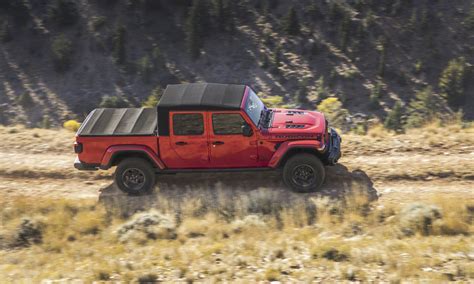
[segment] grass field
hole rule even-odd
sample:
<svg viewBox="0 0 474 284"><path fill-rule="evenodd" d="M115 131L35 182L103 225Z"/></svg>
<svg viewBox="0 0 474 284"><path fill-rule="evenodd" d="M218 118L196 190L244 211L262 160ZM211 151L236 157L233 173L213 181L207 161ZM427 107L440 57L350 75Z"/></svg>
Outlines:
<svg viewBox="0 0 474 284"><path fill-rule="evenodd" d="M0 282L40 282L44 280L82 281L86 283L94 281L151 282L155 281L192 282L235 281L239 282L272 281L294 282L301 281L333 282L337 281L420 282L472 281L474 277L474 200L472 176L474 145L474 130L449 125L443 130L433 126L422 130L399 135L373 130L367 136L343 135L344 154L341 167L328 168L329 179L323 192L314 194L298 194L277 188L278 184L259 176L251 183L244 183L239 175L231 182L223 180L215 184L206 177L189 178L182 176L158 179L164 184L175 183L174 187L166 188L159 184L153 196L132 198L115 192L111 183L112 172L98 173L79 173L71 169L73 133L66 131L0 127L0 187ZM230 185L236 178L240 184L235 189ZM441 136L447 129L451 135ZM367 177L356 180L361 173Z"/></svg>

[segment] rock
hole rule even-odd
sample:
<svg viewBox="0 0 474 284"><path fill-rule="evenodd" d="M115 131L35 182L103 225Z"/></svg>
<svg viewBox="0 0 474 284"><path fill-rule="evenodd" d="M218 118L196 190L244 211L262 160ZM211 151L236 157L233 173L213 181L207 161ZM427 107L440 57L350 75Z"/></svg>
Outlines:
<svg viewBox="0 0 474 284"><path fill-rule="evenodd" d="M432 225L434 221L442 218L442 214L440 209L436 206L423 204L419 203L413 203L415 204L410 204L404 207L400 213L399 224L401 229L404 234L408 236L413 235L418 232L424 235L429 235L432 230Z"/></svg>
<svg viewBox="0 0 474 284"><path fill-rule="evenodd" d="M133 216L131 220L121 226L117 231L118 238L122 241L137 240L142 241L150 239L174 239L177 237L176 230L176 225L172 218L154 211L143 213L139 213Z"/></svg>

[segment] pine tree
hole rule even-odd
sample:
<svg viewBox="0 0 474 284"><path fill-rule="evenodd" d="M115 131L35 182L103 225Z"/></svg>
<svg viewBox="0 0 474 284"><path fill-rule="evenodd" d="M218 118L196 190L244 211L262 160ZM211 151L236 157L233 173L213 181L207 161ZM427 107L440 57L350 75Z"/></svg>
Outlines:
<svg viewBox="0 0 474 284"><path fill-rule="evenodd" d="M112 54L114 58L116 63L119 65L124 65L126 62L126 30L124 26L122 25L118 25L114 33L113 40L113 49Z"/></svg>
<svg viewBox="0 0 474 284"><path fill-rule="evenodd" d="M52 52L53 56L53 61L56 71L63 72L69 69L72 63L73 49L72 42L63 35L60 35L53 40L51 47Z"/></svg>
<svg viewBox="0 0 474 284"><path fill-rule="evenodd" d="M226 18L223 0L217 0L214 2L215 8L215 15L218 29L221 31L225 31L226 27Z"/></svg>
<svg viewBox="0 0 474 284"><path fill-rule="evenodd" d="M297 100L299 104L303 105L307 105L309 102L308 97L307 99L308 89L307 87L308 81L305 77L305 79L301 80L299 84L299 88L297 92Z"/></svg>
<svg viewBox="0 0 474 284"><path fill-rule="evenodd" d="M284 20L284 29L287 34L292 35L298 35L300 32L300 26L295 8L291 7L287 15Z"/></svg>
<svg viewBox="0 0 474 284"><path fill-rule="evenodd" d="M465 99L466 95L465 90L466 72L467 66L466 61L464 57L459 57L461 58L451 60L448 65L443 71L439 81L439 85L440 91L442 96L447 99L449 105L456 108L462 105Z"/></svg>
<svg viewBox="0 0 474 284"><path fill-rule="evenodd" d="M384 125L385 128L396 131L400 131L403 127L402 121L403 111L401 103L397 101L394 106L394 107L389 113L385 120Z"/></svg>
<svg viewBox="0 0 474 284"><path fill-rule="evenodd" d="M210 27L210 21L209 23L210 16L208 12L208 8L206 2L203 0L195 0L190 10L186 25L186 39L188 50L193 59L197 59L204 44L204 38L208 35Z"/></svg>
<svg viewBox="0 0 474 284"><path fill-rule="evenodd" d="M13 39L10 26L8 20L5 20L2 24L0 28L0 40L5 43L10 41Z"/></svg>
<svg viewBox="0 0 474 284"><path fill-rule="evenodd" d="M280 67L281 63L281 53L282 53L281 49L282 49L280 45L278 45L275 50L273 56L273 63L276 69L278 69Z"/></svg>
<svg viewBox="0 0 474 284"><path fill-rule="evenodd" d="M379 54L378 67L377 72L379 77L383 78L385 74L386 62L386 57L387 43L385 38L381 37L378 41L377 46L378 51L380 52Z"/></svg>
<svg viewBox="0 0 474 284"><path fill-rule="evenodd" d="M56 0L49 8L49 16L60 25L66 26L75 24L79 16L78 12L77 7L75 2L71 0Z"/></svg>

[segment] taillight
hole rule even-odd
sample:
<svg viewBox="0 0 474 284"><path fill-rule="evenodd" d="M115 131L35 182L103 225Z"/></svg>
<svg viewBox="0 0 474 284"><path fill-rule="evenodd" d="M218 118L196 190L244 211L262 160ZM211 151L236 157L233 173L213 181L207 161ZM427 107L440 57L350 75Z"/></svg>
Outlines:
<svg viewBox="0 0 474 284"><path fill-rule="evenodd" d="M83 144L78 142L75 142L74 145L74 150L76 154L82 153L83 151Z"/></svg>

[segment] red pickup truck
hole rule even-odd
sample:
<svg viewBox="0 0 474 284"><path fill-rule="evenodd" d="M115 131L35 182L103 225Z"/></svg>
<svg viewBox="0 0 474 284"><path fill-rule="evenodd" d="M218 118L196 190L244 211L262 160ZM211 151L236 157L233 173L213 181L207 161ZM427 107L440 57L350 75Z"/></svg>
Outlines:
<svg viewBox="0 0 474 284"><path fill-rule="evenodd" d="M75 162L75 167L80 170L90 170L107 169L116 166L115 179L116 183L121 190L131 195L139 195L149 193L153 188L157 175L204 171L225 171L282 170L283 180L292 189L299 192L308 192L317 190L325 180L325 165L334 165L341 156L340 147L341 139L334 129L328 127L328 122L321 112L292 109L277 109L267 108L252 89L244 85L233 85L202 83L171 85L167 86L157 108L96 109L89 114L77 133L74 149L78 156Z"/></svg>

